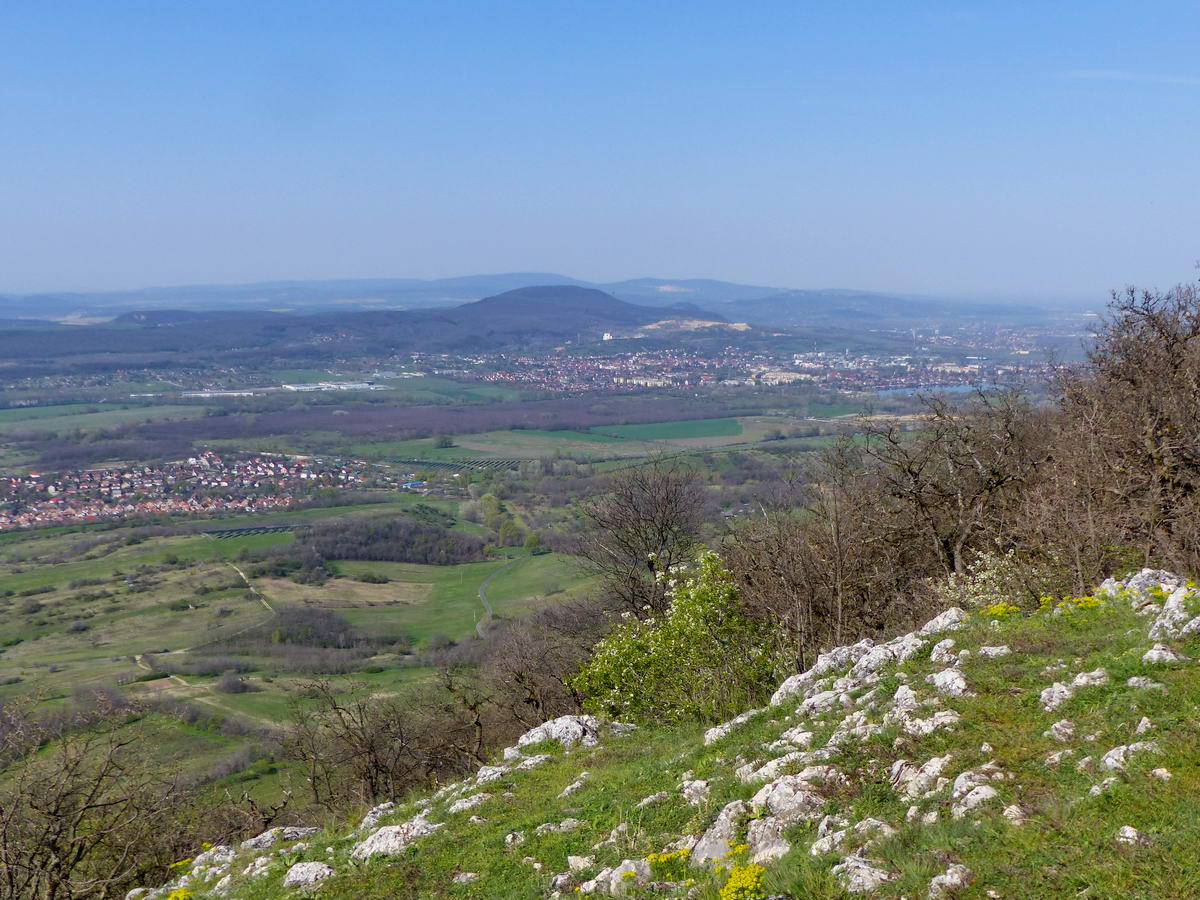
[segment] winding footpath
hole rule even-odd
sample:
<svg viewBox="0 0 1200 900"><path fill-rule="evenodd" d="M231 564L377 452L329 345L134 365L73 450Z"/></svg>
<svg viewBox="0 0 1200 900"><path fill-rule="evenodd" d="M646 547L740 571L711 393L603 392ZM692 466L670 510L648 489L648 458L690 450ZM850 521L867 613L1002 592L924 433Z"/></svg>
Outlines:
<svg viewBox="0 0 1200 900"><path fill-rule="evenodd" d="M486 626L494 616L493 610L486 596L486 588L493 579L502 573L510 569L527 557L519 557L514 559L492 572L479 586L478 595L486 613L476 624L476 631L480 639L484 637Z"/></svg>

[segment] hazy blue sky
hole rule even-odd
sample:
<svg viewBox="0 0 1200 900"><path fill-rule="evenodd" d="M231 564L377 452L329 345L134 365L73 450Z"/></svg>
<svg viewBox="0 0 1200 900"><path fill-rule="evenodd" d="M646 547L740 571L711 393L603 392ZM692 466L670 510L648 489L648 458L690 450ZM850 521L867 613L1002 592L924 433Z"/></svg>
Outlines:
<svg viewBox="0 0 1200 900"><path fill-rule="evenodd" d="M1200 250L1200 4L1193 2L679 2L453 2L174 2L11 0L0 5L0 290L137 287L154 284L368 276L434 276L520 270L555 271L600 281L636 276L705 277L801 287L851 287L979 296L1095 296L1127 282L1162 286L1191 278Z"/></svg>

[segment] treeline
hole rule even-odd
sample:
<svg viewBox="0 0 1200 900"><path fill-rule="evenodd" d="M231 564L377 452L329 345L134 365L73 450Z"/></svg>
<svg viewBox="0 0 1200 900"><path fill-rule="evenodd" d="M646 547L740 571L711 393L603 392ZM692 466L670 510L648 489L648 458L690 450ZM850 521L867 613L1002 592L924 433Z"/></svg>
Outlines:
<svg viewBox="0 0 1200 900"><path fill-rule="evenodd" d="M298 559L391 561L439 565L453 565L483 559L486 542L477 535L452 530L443 524L402 516L363 516L345 518L329 522L319 522L297 531L289 555Z"/></svg>

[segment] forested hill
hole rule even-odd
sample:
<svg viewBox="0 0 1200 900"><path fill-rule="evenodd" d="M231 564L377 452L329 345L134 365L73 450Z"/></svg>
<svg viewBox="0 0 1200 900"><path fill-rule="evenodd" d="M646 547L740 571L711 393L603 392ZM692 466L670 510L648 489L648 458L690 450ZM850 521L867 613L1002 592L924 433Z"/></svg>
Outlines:
<svg viewBox="0 0 1200 900"><path fill-rule="evenodd" d="M686 330L694 335L697 322L711 323L711 330L722 330L723 317L688 306L678 308L646 307L624 302L600 291L572 286L526 287L450 309L329 313L298 315L273 312L205 312L157 310L126 313L107 323L67 328L30 323L19 329L0 330L0 356L13 361L43 360L57 370L124 357L144 363L169 353L176 359L216 360L261 357L264 352L282 356L388 352L407 350L466 351L548 348L567 342L598 342L606 331L627 334L644 326L662 322L656 333L670 333L672 320L686 320Z"/></svg>

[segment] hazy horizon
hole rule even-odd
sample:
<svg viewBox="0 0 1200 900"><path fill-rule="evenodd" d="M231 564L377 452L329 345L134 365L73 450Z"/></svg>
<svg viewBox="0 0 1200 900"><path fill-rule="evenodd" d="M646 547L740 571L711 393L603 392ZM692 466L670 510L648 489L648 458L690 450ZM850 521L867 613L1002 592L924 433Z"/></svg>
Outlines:
<svg viewBox="0 0 1200 900"><path fill-rule="evenodd" d="M438 278L473 272L557 272L608 283L660 273L793 288L831 287L956 298L1097 302L1125 284L1164 288L1191 277L1200 249L1193 223L1200 173L1194 161L1200 76L1192 51L1200 8L1182 2L1063 4L1026 10L999 3L862 4L853 8L810 9L776 1L743 8L718 3L464 4L451 8L368 2L343 11L316 4L207 4L200 8L133 2L115 8L77 3L0 10L6 52L0 62L3 191L0 292L129 290L178 285L405 277Z"/></svg>

